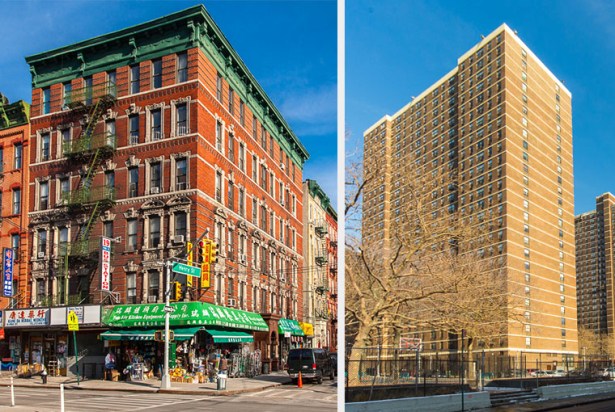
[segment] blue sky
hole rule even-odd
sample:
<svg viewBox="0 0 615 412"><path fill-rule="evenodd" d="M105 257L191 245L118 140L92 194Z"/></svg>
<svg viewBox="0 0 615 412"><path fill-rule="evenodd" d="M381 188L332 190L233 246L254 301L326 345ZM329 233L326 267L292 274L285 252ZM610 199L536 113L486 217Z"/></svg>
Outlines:
<svg viewBox="0 0 615 412"><path fill-rule="evenodd" d="M230 42L306 147L311 156L306 164L303 177L317 180L336 206L337 199L336 165L337 161L337 73L336 69L337 55L336 2L330 1L204 1L205 6ZM150 20L196 5L199 1L139 1L99 0L87 1L27 0L27 1L0 1L0 34L2 41L0 48L0 89L12 102L18 100L31 101L31 77L24 57L83 40Z"/></svg>
<svg viewBox="0 0 615 412"><path fill-rule="evenodd" d="M615 66L615 1L584 0L532 1L436 1L348 0L346 6L346 129L352 136L346 143L346 152L361 144L363 131L386 114L393 114L417 95L456 66L456 59L481 40L480 34L486 35L505 22L509 25L555 75L564 82L572 94L575 191L575 214L595 209L595 196L608 191L615 194L615 114L615 81L612 76Z"/></svg>

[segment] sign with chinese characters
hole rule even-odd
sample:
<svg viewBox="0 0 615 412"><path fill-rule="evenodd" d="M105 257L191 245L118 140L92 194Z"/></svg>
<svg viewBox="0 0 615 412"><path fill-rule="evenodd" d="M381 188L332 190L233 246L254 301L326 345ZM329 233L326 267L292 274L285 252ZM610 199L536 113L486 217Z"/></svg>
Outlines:
<svg viewBox="0 0 615 412"><path fill-rule="evenodd" d="M101 242L100 272L101 274L101 290L106 291L110 291L110 271L111 249L111 238L102 237Z"/></svg>
<svg viewBox="0 0 615 412"><path fill-rule="evenodd" d="M3 248L3 290L4 296L9 297L13 297L13 270L14 256L14 252L12 248Z"/></svg>
<svg viewBox="0 0 615 412"><path fill-rule="evenodd" d="M12 310L5 310L5 327L18 327L41 326L45 326L49 324L49 318L50 308L33 308L35 309Z"/></svg>
<svg viewBox="0 0 615 412"><path fill-rule="evenodd" d="M78 319L79 323L84 323L84 307L82 306L77 306L75 307L67 307L67 313L71 312L71 311L75 313Z"/></svg>

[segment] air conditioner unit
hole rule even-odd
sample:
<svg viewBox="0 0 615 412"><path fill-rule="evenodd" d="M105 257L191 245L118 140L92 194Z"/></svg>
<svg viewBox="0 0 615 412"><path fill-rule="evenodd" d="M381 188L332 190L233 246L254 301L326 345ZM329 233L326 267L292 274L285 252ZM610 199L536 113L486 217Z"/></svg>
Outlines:
<svg viewBox="0 0 615 412"><path fill-rule="evenodd" d="M38 256L39 260L40 258L44 258L45 256L45 252L38 252Z"/></svg>
<svg viewBox="0 0 615 412"><path fill-rule="evenodd" d="M152 194L156 194L160 193L160 188L158 187L153 187L150 189L150 193Z"/></svg>
<svg viewBox="0 0 615 412"><path fill-rule="evenodd" d="M280 205L284 207L285 205L284 199L280 199Z"/></svg>
<svg viewBox="0 0 615 412"><path fill-rule="evenodd" d="M173 236L172 241L175 243L184 243L185 239L184 235L175 235L177 236Z"/></svg>
<svg viewBox="0 0 615 412"><path fill-rule="evenodd" d="M186 182L180 182L182 183L177 183L177 190L185 190L187 189L187 185Z"/></svg>
<svg viewBox="0 0 615 412"><path fill-rule="evenodd" d="M226 306L231 307L235 307L236 305L236 300L233 298L229 298L228 301L228 305Z"/></svg>
<svg viewBox="0 0 615 412"><path fill-rule="evenodd" d="M285 166L284 163L280 163L280 168L281 170L285 170Z"/></svg>
<svg viewBox="0 0 615 412"><path fill-rule="evenodd" d="M158 298L156 297L158 296L148 296L148 303L157 303Z"/></svg>
<svg viewBox="0 0 615 412"><path fill-rule="evenodd" d="M280 277L280 282L285 283L286 282L286 278L284 277Z"/></svg>
<svg viewBox="0 0 615 412"><path fill-rule="evenodd" d="M239 262L243 264L245 264L247 259L246 260L246 255L244 254L239 254Z"/></svg>

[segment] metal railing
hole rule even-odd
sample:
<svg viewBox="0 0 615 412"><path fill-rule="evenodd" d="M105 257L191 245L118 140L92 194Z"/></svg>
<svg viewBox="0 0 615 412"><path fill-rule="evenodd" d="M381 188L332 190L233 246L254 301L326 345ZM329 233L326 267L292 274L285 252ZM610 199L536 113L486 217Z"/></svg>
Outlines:
<svg viewBox="0 0 615 412"><path fill-rule="evenodd" d="M89 137L85 136L71 141L62 141L62 151L65 156L72 156L99 149L100 148L109 148L115 150L116 146L116 136L109 134L106 132L100 132Z"/></svg>
<svg viewBox="0 0 615 412"><path fill-rule="evenodd" d="M115 188L104 186L91 188L83 187L71 192L62 193L62 200L64 205L70 206L94 203L100 201L115 201Z"/></svg>

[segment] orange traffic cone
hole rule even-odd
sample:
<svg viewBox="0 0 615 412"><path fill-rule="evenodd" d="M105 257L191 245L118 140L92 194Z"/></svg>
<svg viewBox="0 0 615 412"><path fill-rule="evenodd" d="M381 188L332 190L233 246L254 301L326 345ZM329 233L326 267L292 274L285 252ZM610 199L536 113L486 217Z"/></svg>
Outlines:
<svg viewBox="0 0 615 412"><path fill-rule="evenodd" d="M303 386L302 380L302 376L301 372L299 372L297 384L298 384L298 388L302 388Z"/></svg>

